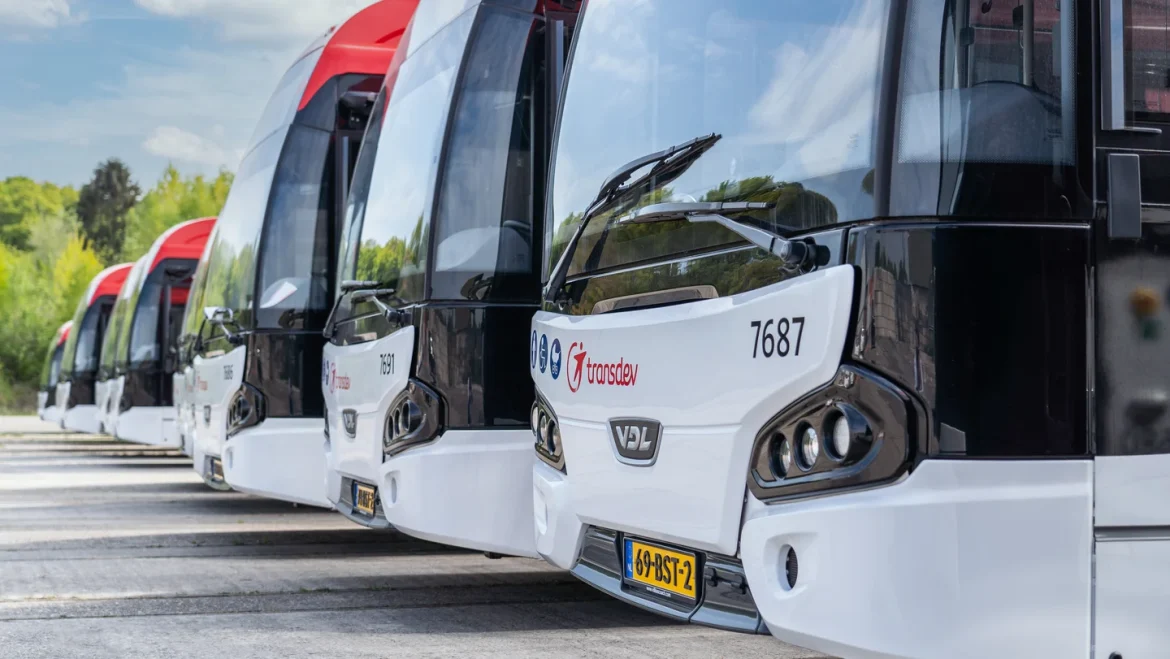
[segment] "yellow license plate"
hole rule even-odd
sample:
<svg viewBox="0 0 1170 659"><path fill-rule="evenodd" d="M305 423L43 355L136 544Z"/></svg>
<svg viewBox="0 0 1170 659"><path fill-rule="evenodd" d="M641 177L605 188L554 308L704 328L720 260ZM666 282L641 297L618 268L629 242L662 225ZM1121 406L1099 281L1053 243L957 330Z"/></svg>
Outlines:
<svg viewBox="0 0 1170 659"><path fill-rule="evenodd" d="M677 551L627 538L624 542L624 573L626 581L644 585L656 593L670 597L681 597L691 601L697 598L697 562L694 553Z"/></svg>
<svg viewBox="0 0 1170 659"><path fill-rule="evenodd" d="M209 469L211 480L216 481L223 481L224 477L222 463L219 458L210 458L210 467Z"/></svg>
<svg viewBox="0 0 1170 659"><path fill-rule="evenodd" d="M359 483L354 483L354 509L358 512L362 513L366 515L373 516L375 512L376 492L376 488L371 486Z"/></svg>

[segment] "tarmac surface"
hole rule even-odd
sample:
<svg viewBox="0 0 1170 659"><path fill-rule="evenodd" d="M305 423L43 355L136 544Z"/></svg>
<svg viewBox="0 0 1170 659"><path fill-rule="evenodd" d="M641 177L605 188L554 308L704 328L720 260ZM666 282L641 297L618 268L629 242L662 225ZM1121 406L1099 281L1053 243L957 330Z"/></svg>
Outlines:
<svg viewBox="0 0 1170 659"><path fill-rule="evenodd" d="M95 436L66 434L33 418L0 417L0 656L9 659L40 657L360 658L373 657L736 657L804 658L822 656L772 639L673 623L611 599L542 562L520 558L489 559L479 554L358 527L335 513L206 488L181 454Z"/></svg>

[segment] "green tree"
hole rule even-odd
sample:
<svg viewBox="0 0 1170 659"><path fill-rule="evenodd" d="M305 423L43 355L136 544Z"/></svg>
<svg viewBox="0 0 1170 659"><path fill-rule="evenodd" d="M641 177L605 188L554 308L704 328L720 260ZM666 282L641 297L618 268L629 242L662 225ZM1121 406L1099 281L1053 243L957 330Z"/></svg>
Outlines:
<svg viewBox="0 0 1170 659"><path fill-rule="evenodd" d="M38 183L26 177L11 177L0 182L0 242L21 250L31 249L29 242L33 233L43 218L63 218L70 214L77 203L78 193L70 187L59 187L50 183ZM56 238L60 242L60 233Z"/></svg>
<svg viewBox="0 0 1170 659"><path fill-rule="evenodd" d="M120 261L132 261L143 255L163 232L179 223L196 218L216 216L222 209L234 176L228 172L221 172L216 178L208 180L201 176L185 178L172 166L168 166L159 181L126 216L125 227L125 238L121 252Z"/></svg>
<svg viewBox="0 0 1170 659"><path fill-rule="evenodd" d="M139 186L133 182L129 169L119 159L111 159L97 166L92 180L81 189L77 206L78 218L88 246L92 247L104 263L113 263L121 253L125 235L126 216L135 205L141 193Z"/></svg>

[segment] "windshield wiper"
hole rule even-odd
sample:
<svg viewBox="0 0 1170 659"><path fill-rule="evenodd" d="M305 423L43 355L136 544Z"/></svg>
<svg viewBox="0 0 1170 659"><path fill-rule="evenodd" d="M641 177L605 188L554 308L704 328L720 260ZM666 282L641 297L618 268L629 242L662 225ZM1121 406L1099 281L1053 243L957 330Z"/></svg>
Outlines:
<svg viewBox="0 0 1170 659"><path fill-rule="evenodd" d="M551 303L555 300L567 277L569 266L577 245L591 219L618 206L624 200L637 200L643 195L676 179L723 136L712 133L633 160L619 168L602 183L596 197L586 210L555 267L545 294L545 300ZM633 174L650 165L654 165L650 170L633 181L628 181ZM610 218L603 232L607 232L614 219ZM615 212L614 217L619 216L620 212ZM604 242L604 237L598 242Z"/></svg>
<svg viewBox="0 0 1170 659"><path fill-rule="evenodd" d="M804 242L786 239L779 234L745 222L727 217L726 213L736 213L754 210L766 210L774 208L775 204L768 202L681 202L655 204L641 208L628 217L621 219L618 223L650 223L683 219L692 223L712 222L720 225L735 233L754 245L778 257L787 269L800 270L817 263L817 246Z"/></svg>
<svg viewBox="0 0 1170 659"><path fill-rule="evenodd" d="M339 286L340 292L331 310L322 333L329 341L334 337L336 324L335 315L346 295L350 295L351 299L355 303L368 300L373 302L388 322L405 324L410 315L408 312L393 308L381 301L382 297L392 296L400 302L405 302L395 295L396 289L387 287L386 282L359 280L343 280Z"/></svg>

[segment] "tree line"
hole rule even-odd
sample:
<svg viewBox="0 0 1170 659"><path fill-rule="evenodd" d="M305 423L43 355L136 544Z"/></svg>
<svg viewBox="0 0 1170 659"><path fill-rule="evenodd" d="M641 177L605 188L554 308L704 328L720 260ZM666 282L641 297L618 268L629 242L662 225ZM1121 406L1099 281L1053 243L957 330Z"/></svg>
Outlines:
<svg viewBox="0 0 1170 659"><path fill-rule="evenodd" d="M71 318L91 279L106 266L138 260L164 230L185 220L219 214L232 182L232 173L222 172L217 177L185 176L169 165L155 185L144 193L122 161L113 158L97 166L90 181L79 189L15 176L0 181L0 317L0 412L29 412L35 405L35 396L46 351L59 325Z"/></svg>

